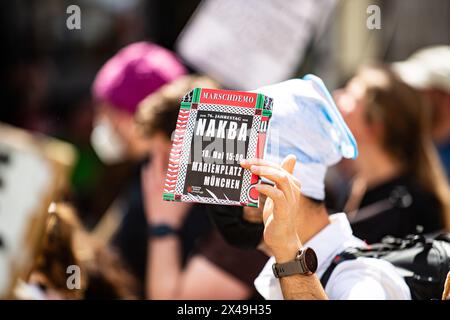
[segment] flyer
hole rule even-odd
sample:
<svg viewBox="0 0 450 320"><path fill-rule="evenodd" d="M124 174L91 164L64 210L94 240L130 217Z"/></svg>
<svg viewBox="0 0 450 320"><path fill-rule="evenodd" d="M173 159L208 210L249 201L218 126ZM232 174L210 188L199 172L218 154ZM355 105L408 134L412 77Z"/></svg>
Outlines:
<svg viewBox="0 0 450 320"><path fill-rule="evenodd" d="M267 130L272 113L273 99L258 93L200 88L196 88L183 97L181 104L174 136L164 188L163 199L169 201L197 202L201 203L258 207L259 194L254 187L260 181L259 177L244 169L240 165L240 160L263 156Z"/></svg>
<svg viewBox="0 0 450 320"><path fill-rule="evenodd" d="M273 0L269 1L251 0L241 1L219 0L203 0L199 5L177 40L176 49L180 57L196 70L203 74L207 74L225 86L239 90L248 90L283 81L292 77L299 68L311 44L317 42L330 22L330 18L339 1L335 0Z"/></svg>

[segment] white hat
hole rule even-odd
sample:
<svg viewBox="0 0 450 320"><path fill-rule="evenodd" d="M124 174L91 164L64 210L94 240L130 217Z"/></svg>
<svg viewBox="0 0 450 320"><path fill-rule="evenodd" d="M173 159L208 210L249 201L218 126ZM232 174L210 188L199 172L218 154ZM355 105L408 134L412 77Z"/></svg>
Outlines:
<svg viewBox="0 0 450 320"><path fill-rule="evenodd" d="M260 88L256 91L273 98L273 111L267 138L266 150L264 158L279 163L289 154L294 154L297 158L297 164L293 173L300 181L302 193L306 196L319 200L325 199L324 184L325 173L328 167L340 161L342 157L354 159L357 155L357 146L355 140L334 103L333 99L320 78L312 75L308 75L301 79L294 79L273 85Z"/></svg>
<svg viewBox="0 0 450 320"><path fill-rule="evenodd" d="M420 50L415 53L405 61L393 63L393 70L399 75L402 80L411 86L418 89L424 89L433 88L442 90L446 92L450 93L450 46L446 46L438 46L428 47Z"/></svg>

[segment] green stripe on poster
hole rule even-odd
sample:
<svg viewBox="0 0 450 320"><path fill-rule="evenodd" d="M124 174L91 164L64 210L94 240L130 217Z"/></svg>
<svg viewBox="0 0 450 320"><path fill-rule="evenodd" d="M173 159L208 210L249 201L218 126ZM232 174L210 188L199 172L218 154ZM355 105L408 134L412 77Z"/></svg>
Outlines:
<svg viewBox="0 0 450 320"><path fill-rule="evenodd" d="M256 104L255 108L258 109L262 109L263 107L263 97L259 94L258 93L257 98Z"/></svg>
<svg viewBox="0 0 450 320"><path fill-rule="evenodd" d="M270 110L265 110L267 109L263 110L262 115L264 116L271 117L272 113L272 111Z"/></svg>
<svg viewBox="0 0 450 320"><path fill-rule="evenodd" d="M195 88L194 91L193 98L192 102L194 103L198 103L200 99L200 97L201 89L199 88Z"/></svg>
<svg viewBox="0 0 450 320"><path fill-rule="evenodd" d="M173 201L175 197L174 198L174 194L168 193L163 193L163 200L169 201Z"/></svg>
<svg viewBox="0 0 450 320"><path fill-rule="evenodd" d="M190 110L191 106L191 103L189 102L182 102L180 107L181 109L185 109Z"/></svg>

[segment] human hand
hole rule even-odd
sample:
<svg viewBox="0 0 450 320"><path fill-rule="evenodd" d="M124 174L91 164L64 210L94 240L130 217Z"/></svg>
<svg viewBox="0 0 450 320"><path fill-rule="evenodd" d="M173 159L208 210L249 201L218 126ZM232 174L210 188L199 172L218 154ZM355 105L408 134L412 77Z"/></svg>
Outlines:
<svg viewBox="0 0 450 320"><path fill-rule="evenodd" d="M176 202L164 201L162 197L166 175L166 169L168 162L168 155L162 152L158 152L153 154L150 164L143 168L141 176L144 198L144 205L146 213L147 222L153 225L162 224L166 224L176 229L181 227L188 212L191 207L191 204L183 202Z"/></svg>
<svg viewBox="0 0 450 320"><path fill-rule="evenodd" d="M275 257L277 262L281 263L292 260L295 256L295 254L302 246L296 231L295 215L299 210L301 203L300 183L292 174L294 170L296 159L294 155L288 155L280 165L261 159L255 159L245 160L241 162L241 166L255 174L266 178L274 182L276 187L268 185L262 184L256 186L257 190L268 197L264 206L263 213L263 218L265 227L264 234L264 240L266 244L271 250Z"/></svg>

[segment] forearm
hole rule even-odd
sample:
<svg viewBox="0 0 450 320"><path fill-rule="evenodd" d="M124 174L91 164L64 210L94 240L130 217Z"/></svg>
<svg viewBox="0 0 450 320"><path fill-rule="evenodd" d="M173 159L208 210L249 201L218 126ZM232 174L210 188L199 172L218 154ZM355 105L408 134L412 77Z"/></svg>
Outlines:
<svg viewBox="0 0 450 320"><path fill-rule="evenodd" d="M303 275L294 275L287 277L281 278L280 281L283 297L287 300L324 300L328 299L319 280L316 275L307 276Z"/></svg>
<svg viewBox="0 0 450 320"><path fill-rule="evenodd" d="M304 275L299 274L280 278L280 284L284 299L289 300L326 300L328 298L318 278L315 274L311 275ZM279 263L284 263L292 260L295 256L298 249L292 247L279 251L275 251L275 260Z"/></svg>
<svg viewBox="0 0 450 320"><path fill-rule="evenodd" d="M149 240L148 250L147 275L146 293L148 298L153 299L175 299L177 295L178 285L180 281L182 269L181 267L180 252L180 244L179 240L175 235L162 238Z"/></svg>

